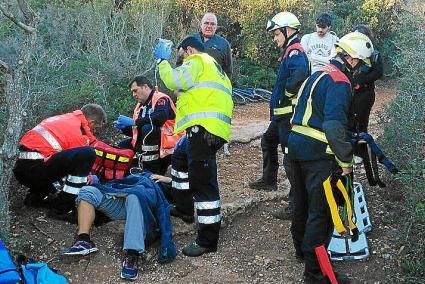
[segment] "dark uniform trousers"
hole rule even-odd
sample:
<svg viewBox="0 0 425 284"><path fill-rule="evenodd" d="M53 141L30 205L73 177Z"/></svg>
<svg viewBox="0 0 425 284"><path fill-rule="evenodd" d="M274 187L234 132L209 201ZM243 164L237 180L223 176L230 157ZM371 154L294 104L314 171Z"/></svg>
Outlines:
<svg viewBox="0 0 425 284"><path fill-rule="evenodd" d="M200 126L193 126L187 129L188 147L188 157L189 185L193 193L198 220L198 235L196 241L197 244L203 247L216 248L219 237L219 231L221 224L221 207L218 183L217 178L216 152L223 146L225 141L222 139L215 145L209 146L204 136L207 130Z"/></svg>
<svg viewBox="0 0 425 284"><path fill-rule="evenodd" d="M38 195L42 198L55 191L53 183L61 180L68 175L79 177L85 177L89 175L96 157L95 148L88 147L80 147L62 151L53 155L45 162L41 159L36 160L24 159L18 159L13 170L15 176L18 181L29 188L30 193ZM60 202L53 205L64 211L74 207L73 199L77 196L61 192ZM86 184L75 184L68 185L79 188Z"/></svg>
<svg viewBox="0 0 425 284"><path fill-rule="evenodd" d="M289 120L285 118L277 121L272 120L269 125L268 129L264 133L261 140L261 145L263 156L263 180L267 183L271 184L277 182L277 177L279 164L278 159L278 145L281 144L282 152L285 153L285 147L286 147L291 126ZM284 155L283 164L285 171L286 175L292 185L291 178L291 172L290 163L288 158L286 154ZM289 195L289 200L292 207L293 194L291 189Z"/></svg>
<svg viewBox="0 0 425 284"><path fill-rule="evenodd" d="M194 208L193 191L190 187L189 180L188 164L187 145L183 145L182 147L175 147L173 155L171 161L172 169L171 176L172 174L173 202L178 210L186 215L190 216L194 216Z"/></svg>
<svg viewBox="0 0 425 284"><path fill-rule="evenodd" d="M323 180L324 182L338 165L332 160L294 161L290 161L292 170L293 194L294 209L291 227L291 231L295 248L297 255L304 255L305 259L305 273L319 274L321 270L315 252L316 247L323 245L327 248L332 235L333 227L330 210L325 195L323 187Z"/></svg>

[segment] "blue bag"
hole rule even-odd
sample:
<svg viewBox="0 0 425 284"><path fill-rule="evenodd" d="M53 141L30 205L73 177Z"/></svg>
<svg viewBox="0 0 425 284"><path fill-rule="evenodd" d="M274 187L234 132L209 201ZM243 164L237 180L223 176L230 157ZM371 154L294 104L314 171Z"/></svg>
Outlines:
<svg viewBox="0 0 425 284"><path fill-rule="evenodd" d="M48 267L46 263L28 263L26 264L21 264L22 272L26 284L66 284L67 282L65 277L56 273Z"/></svg>
<svg viewBox="0 0 425 284"><path fill-rule="evenodd" d="M14 263L11 258L2 240L0 240L0 284L11 284L20 283L21 279L19 274Z"/></svg>

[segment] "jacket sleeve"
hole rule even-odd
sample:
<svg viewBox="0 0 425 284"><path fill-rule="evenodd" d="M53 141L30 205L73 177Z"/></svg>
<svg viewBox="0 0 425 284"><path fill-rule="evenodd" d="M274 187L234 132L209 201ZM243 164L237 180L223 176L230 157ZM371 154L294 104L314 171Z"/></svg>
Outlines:
<svg viewBox="0 0 425 284"><path fill-rule="evenodd" d="M352 96L351 92L350 85L346 83L341 82L334 85L328 89L325 101L324 110L324 121L322 126L331 149L335 153L336 160L341 167L351 167L352 165L353 149L349 138L345 128L348 122L348 114Z"/></svg>
<svg viewBox="0 0 425 284"><path fill-rule="evenodd" d="M229 78L230 79L232 78L233 68L233 64L231 48L230 44L228 43L226 46L224 57L224 60L223 69Z"/></svg>
<svg viewBox="0 0 425 284"><path fill-rule="evenodd" d="M285 89L285 95L289 97L293 97L293 96L297 95L298 91L304 80L308 77L308 73L309 69L308 66L308 62L305 60L304 53L294 50L289 53L287 57L288 61L288 66L289 74L286 82Z"/></svg>
<svg viewBox="0 0 425 284"><path fill-rule="evenodd" d="M158 65L160 77L167 88L171 90L187 90L195 84L197 79L202 72L203 71L203 67L202 63L195 59L193 59L185 62L180 66L174 69L173 69L168 61L164 60Z"/></svg>
<svg viewBox="0 0 425 284"><path fill-rule="evenodd" d="M372 66L366 71L361 72L357 75L355 79L358 84L360 85L369 84L374 82L379 79L383 76L383 64L382 59L379 53L377 53L376 56L376 60L372 60Z"/></svg>

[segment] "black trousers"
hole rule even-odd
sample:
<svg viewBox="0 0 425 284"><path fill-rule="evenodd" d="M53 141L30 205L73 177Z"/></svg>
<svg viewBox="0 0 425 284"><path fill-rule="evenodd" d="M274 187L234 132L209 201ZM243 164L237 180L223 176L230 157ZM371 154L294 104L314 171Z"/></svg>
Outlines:
<svg viewBox="0 0 425 284"><path fill-rule="evenodd" d="M189 185L194 197L198 220L198 235L196 241L197 244L203 247L216 248L218 243L219 235L219 231L221 224L221 204L217 176L216 152L223 146L225 141L222 138L218 144L209 146L204 136L207 130L200 126L194 126L187 129L188 145L188 157Z"/></svg>
<svg viewBox="0 0 425 284"><path fill-rule="evenodd" d="M375 93L374 89L367 89L355 93L353 103L354 111L357 115L357 120L359 132L367 132L368 128L370 113L373 105L375 101ZM358 130L356 129L353 131L355 132Z"/></svg>
<svg viewBox="0 0 425 284"><path fill-rule="evenodd" d="M294 245L297 255L305 255L305 273L312 274L319 274L321 270L315 252L316 247L323 245L327 248L332 235L333 227L330 210L326 200L322 182L338 167L333 160L316 160L314 161L290 161L293 173L293 181L294 209L291 230Z"/></svg>
<svg viewBox="0 0 425 284"><path fill-rule="evenodd" d="M95 149L91 147L79 147L74 149L65 150L53 155L45 162L41 159L37 160L18 159L16 163L13 171L16 178L19 182L29 188L30 194L37 195L42 199L51 193L56 192L53 183L69 175L79 177L85 177L89 175L96 157ZM76 195L67 193L62 191L55 199L50 209L59 212L65 213L75 207L74 202ZM74 187L81 187L86 184L73 184Z"/></svg>
<svg viewBox="0 0 425 284"><path fill-rule="evenodd" d="M193 191L190 187L189 179L188 156L187 152L188 150L187 139L186 142L181 145L175 147L171 162L172 166L172 176L173 198L173 202L177 209L183 213L190 216L194 216L194 206Z"/></svg>
<svg viewBox="0 0 425 284"><path fill-rule="evenodd" d="M291 127L290 125L289 118L287 119L283 119L276 121L271 121L267 130L265 131L261 140L261 145L263 156L263 180L267 183L271 184L276 183L277 179L278 169L279 165L278 158L278 146L280 143L283 154L285 151L285 146L286 148ZM292 183L291 179L292 173L291 166L286 154L284 155L283 164L287 177L291 185L291 188L289 194L289 202L292 206L293 193L292 192Z"/></svg>

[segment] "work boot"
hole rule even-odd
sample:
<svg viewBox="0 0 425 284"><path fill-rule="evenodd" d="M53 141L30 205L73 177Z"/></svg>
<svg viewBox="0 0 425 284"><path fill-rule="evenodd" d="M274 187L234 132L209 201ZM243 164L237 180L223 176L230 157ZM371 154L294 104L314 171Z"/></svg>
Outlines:
<svg viewBox="0 0 425 284"><path fill-rule="evenodd" d="M257 180L249 183L249 187L253 189L264 191L277 191L277 182L275 182L269 183L263 180L263 178L261 178Z"/></svg>
<svg viewBox="0 0 425 284"><path fill-rule="evenodd" d="M195 241L194 243L187 245L183 248L182 253L187 256L192 257L197 257L202 255L206 253L215 252L217 251L217 248L211 248L203 247L199 246Z"/></svg>
<svg viewBox="0 0 425 284"><path fill-rule="evenodd" d="M326 284L331 283L328 277L327 276L323 276L322 273L316 274L306 273L305 271L304 276L304 283L311 284ZM335 276L336 279L338 284L348 284L350 283L350 279L345 275L334 272Z"/></svg>
<svg viewBox="0 0 425 284"><path fill-rule="evenodd" d="M271 215L276 218L282 220L292 220L292 217L293 213L291 208L288 204L288 206L281 208L278 209L272 212Z"/></svg>

